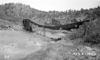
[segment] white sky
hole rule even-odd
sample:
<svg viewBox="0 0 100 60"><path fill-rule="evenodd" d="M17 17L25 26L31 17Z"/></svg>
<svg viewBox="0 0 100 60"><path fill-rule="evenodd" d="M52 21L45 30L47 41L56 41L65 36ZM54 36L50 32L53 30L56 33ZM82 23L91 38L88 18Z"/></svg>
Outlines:
<svg viewBox="0 0 100 60"><path fill-rule="evenodd" d="M29 5L34 8L37 9L45 11L53 10L60 11L64 11L70 9L74 9L78 10L82 8L85 8L83 9L88 8L92 8L98 6L100 6L100 0L0 0L0 4L8 3L11 2L18 3L22 3L28 5Z"/></svg>

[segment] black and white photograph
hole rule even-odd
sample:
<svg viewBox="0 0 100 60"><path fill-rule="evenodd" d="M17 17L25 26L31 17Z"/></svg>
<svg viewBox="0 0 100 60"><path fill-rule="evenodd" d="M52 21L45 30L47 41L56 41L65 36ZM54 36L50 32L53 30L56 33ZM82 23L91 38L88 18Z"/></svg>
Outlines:
<svg viewBox="0 0 100 60"><path fill-rule="evenodd" d="M100 0L0 0L0 60L100 60Z"/></svg>

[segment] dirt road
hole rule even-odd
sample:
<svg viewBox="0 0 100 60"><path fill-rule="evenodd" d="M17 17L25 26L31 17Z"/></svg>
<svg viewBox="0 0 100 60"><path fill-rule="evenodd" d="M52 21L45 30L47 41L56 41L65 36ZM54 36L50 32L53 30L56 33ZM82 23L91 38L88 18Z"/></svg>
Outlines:
<svg viewBox="0 0 100 60"><path fill-rule="evenodd" d="M3 57L8 60L12 60L16 58L21 58L27 56L29 54L39 50L47 43L42 40L44 39L36 35L30 33L30 34L25 32L19 31L15 31L3 30L1 31L0 32L0 52L1 56L5 56Z"/></svg>

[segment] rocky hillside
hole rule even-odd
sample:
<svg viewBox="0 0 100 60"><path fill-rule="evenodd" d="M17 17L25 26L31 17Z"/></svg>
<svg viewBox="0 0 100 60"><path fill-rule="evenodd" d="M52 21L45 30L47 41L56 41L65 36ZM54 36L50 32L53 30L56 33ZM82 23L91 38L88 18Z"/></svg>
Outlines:
<svg viewBox="0 0 100 60"><path fill-rule="evenodd" d="M15 22L21 21L26 18L28 18L32 20L37 22L38 23L43 22L40 24L51 24L56 25L69 23L78 21L86 19L93 19L93 20L97 18L98 15L99 17L100 14L99 13L100 7L94 8L88 9L90 10L85 9L81 9L80 11L73 10L65 11L66 12L52 11L47 12L43 11L40 11L36 9L32 8L29 6L17 3L16 4L12 3L7 3L9 4L0 5L0 18L5 20L9 20Z"/></svg>

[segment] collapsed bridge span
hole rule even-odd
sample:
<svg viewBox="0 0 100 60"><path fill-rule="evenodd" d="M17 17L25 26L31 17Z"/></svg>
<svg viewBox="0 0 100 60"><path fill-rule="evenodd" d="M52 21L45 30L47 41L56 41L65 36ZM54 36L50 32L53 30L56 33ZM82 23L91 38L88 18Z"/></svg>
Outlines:
<svg viewBox="0 0 100 60"><path fill-rule="evenodd" d="M89 22L91 20L87 20L74 23L67 24L63 25L51 26L41 25L34 22L28 19L23 19L23 25L25 30L28 31L32 32L32 26L33 24L39 27L48 28L48 29L57 30L61 29L64 30L68 30L75 29L80 28L78 27L86 22Z"/></svg>

